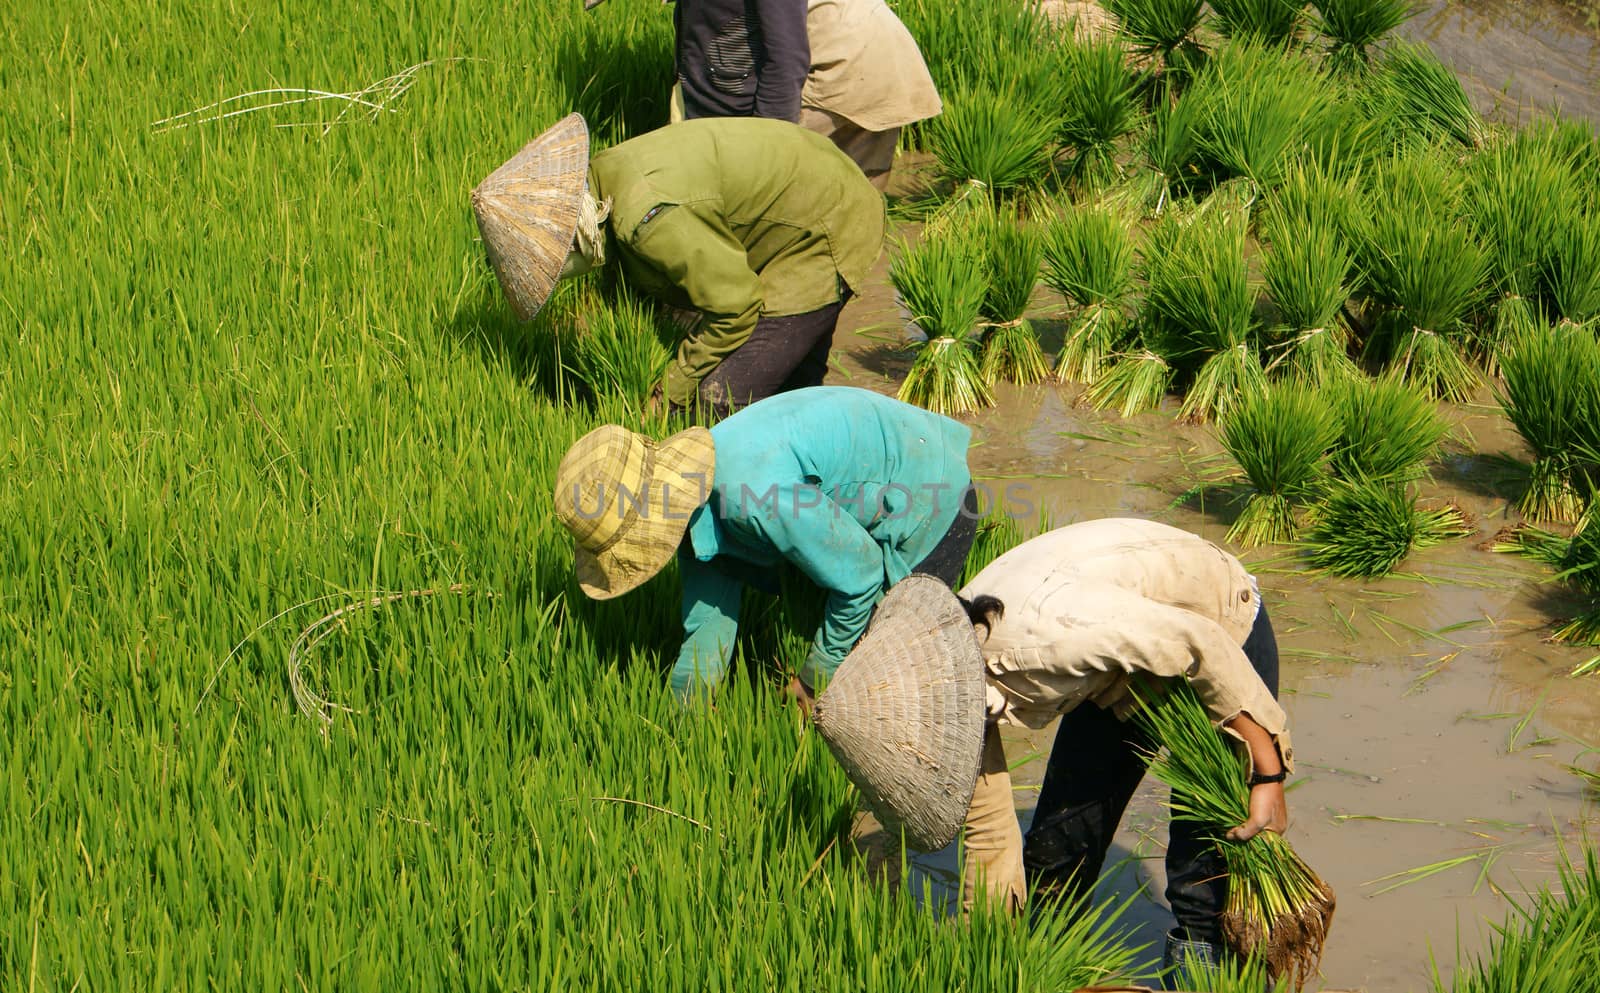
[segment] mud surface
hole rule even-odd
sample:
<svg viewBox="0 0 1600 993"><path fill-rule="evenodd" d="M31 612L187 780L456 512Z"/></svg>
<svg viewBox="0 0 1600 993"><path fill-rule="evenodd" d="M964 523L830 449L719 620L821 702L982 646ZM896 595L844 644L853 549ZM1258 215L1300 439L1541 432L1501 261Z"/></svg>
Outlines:
<svg viewBox="0 0 1600 993"><path fill-rule="evenodd" d="M1289 547L1242 553L1262 581L1283 650L1283 696L1294 729L1299 765L1291 796L1291 840L1338 892L1339 907L1323 964L1325 990L1422 990L1429 987L1431 954L1447 975L1457 953L1474 954L1506 911L1505 898L1551 880L1560 845L1593 830L1591 803L1567 763L1597 764L1586 743L1600 741L1600 676L1574 680L1567 673L1595 652L1545 644L1549 621L1561 611L1541 567L1477 547L1514 516L1508 502L1517 492L1516 461L1527 455L1485 391L1478 403L1446 408L1456 427L1445 458L1423 492L1456 501L1477 519L1479 535L1420 553L1402 566L1407 574L1372 583L1341 581L1308 573ZM1220 544L1236 510L1225 487L1194 495L1195 484L1224 475L1228 464L1209 428L1176 424L1171 409L1126 420L1075 405L1077 388L1046 385L1023 389L1001 386L996 408L965 420L975 426L974 472L998 488L1010 483L1059 523L1110 515L1150 516L1199 533ZM1154 958L1170 920L1163 900L1165 815L1162 789L1147 780L1125 819L1109 862L1125 859L1101 887L1107 899L1140 892L1133 916ZM893 393L910 362L897 345L905 329L881 265L871 287L845 309L829 381ZM1016 769L1018 813L1027 824L1054 728L1034 735L1008 735L1008 754ZM952 898L956 862L951 850L917 863ZM1387 891L1380 878L1457 857L1461 864ZM1046 350L1059 348L1062 326L1046 317L1037 322Z"/></svg>

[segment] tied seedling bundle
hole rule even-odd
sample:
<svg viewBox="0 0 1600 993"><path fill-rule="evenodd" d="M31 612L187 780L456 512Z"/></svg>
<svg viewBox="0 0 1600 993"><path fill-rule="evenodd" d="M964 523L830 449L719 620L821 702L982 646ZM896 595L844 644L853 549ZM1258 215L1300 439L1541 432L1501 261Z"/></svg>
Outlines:
<svg viewBox="0 0 1600 993"><path fill-rule="evenodd" d="M987 288L980 313L989 327L983 346L981 375L990 384L1003 378L1024 386L1041 382L1049 376L1049 367L1031 323L1024 316L1039 277L1042 249L1037 230L1010 212L995 209L980 217L975 234L981 239L984 251L983 267Z"/></svg>
<svg viewBox="0 0 1600 993"><path fill-rule="evenodd" d="M1498 398L1506 415L1534 454L1528 485L1516 507L1525 518L1534 522L1577 522L1586 504L1576 476L1588 420L1600 414L1590 408L1589 399L1600 376L1600 345L1590 331L1568 324L1552 328L1531 328L1509 340L1500 360L1503 382Z"/></svg>
<svg viewBox="0 0 1600 993"><path fill-rule="evenodd" d="M1373 99L1386 107L1387 114L1416 145L1427 145L1442 139L1452 140L1469 149L1480 148L1490 136L1489 128L1473 108L1458 78L1426 45L1397 41L1387 45L1374 79Z"/></svg>
<svg viewBox="0 0 1600 993"><path fill-rule="evenodd" d="M1054 115L1043 108L1041 101L1016 86L988 88L958 88L945 101L943 112L926 124L927 145L936 158L941 175L957 184L974 184L1000 195L1039 182L1049 169L1058 123Z"/></svg>
<svg viewBox="0 0 1600 993"><path fill-rule="evenodd" d="M1212 830L1228 870L1228 898L1221 922L1224 940L1239 957L1263 962L1271 979L1287 978L1297 991L1317 970L1335 909L1335 894L1282 835L1267 830L1242 843L1225 840L1225 832L1249 818L1249 762L1214 725L1189 683L1178 682L1159 698L1144 701L1135 719L1162 748L1151 756L1149 772L1171 788L1174 816L1190 819Z"/></svg>
<svg viewBox="0 0 1600 993"><path fill-rule="evenodd" d="M672 355L665 342L674 338L673 331L656 307L625 292L616 299L602 302L596 297L583 318L584 331L573 339L568 370L587 387L595 397L618 396L636 409L642 408L665 374Z"/></svg>
<svg viewBox="0 0 1600 993"><path fill-rule="evenodd" d="M1141 103L1136 80L1126 63L1126 55L1121 41L1101 40L1071 44L1062 58L1064 104L1060 129L1061 143L1073 152L1067 175L1082 188L1095 189L1118 177L1117 142L1137 129L1141 121Z"/></svg>
<svg viewBox="0 0 1600 993"><path fill-rule="evenodd" d="M1278 186L1299 149L1320 143L1323 134L1336 122L1336 90L1321 70L1292 52L1247 41L1236 41L1213 55L1189 94L1200 102L1200 112L1196 121L1196 136L1200 149L1222 177L1245 177L1263 191Z"/></svg>
<svg viewBox="0 0 1600 993"><path fill-rule="evenodd" d="M1317 13L1316 28L1327 40L1328 63L1335 71L1346 74L1365 73L1371 65L1370 51L1377 42L1414 15L1419 8L1412 0L1311 0Z"/></svg>
<svg viewBox="0 0 1600 993"><path fill-rule="evenodd" d="M1295 504L1315 495L1326 480L1326 456L1338 433L1333 412L1319 395L1296 384L1277 384L1261 394L1244 397L1222 421L1221 438L1225 448L1244 471L1255 491L1226 535L1228 541L1248 545L1292 541L1298 533Z"/></svg>
<svg viewBox="0 0 1600 993"><path fill-rule="evenodd" d="M1078 310L1070 319L1056 368L1057 381L1093 384L1109 365L1112 357L1128 336L1127 306L1134 287L1133 270L1134 248L1123 218L1107 207L1076 207L1052 222L1044 240L1044 280ZM1157 404L1166 386L1164 377L1154 398Z"/></svg>
<svg viewBox="0 0 1600 993"><path fill-rule="evenodd" d="M1572 209L1562 214L1552 236L1551 244L1541 263L1541 285L1558 323L1592 329L1600 312L1600 203L1592 203L1581 209Z"/></svg>
<svg viewBox="0 0 1600 993"><path fill-rule="evenodd" d="M1179 416L1197 422L1225 414L1242 396L1263 393L1267 380L1258 355L1250 343L1256 290L1249 283L1245 254L1247 215L1243 210L1222 210L1183 218L1169 215L1152 230L1143 259L1147 285L1141 319L1152 349L1191 378Z"/></svg>
<svg viewBox="0 0 1600 993"><path fill-rule="evenodd" d="M1363 479L1334 482L1324 503L1316 510L1316 523L1308 536L1309 558L1313 565L1339 577L1374 579L1389 575L1416 549L1429 547L1448 539L1472 534L1472 528L1460 509L1451 504L1424 510L1413 491L1404 484Z"/></svg>
<svg viewBox="0 0 1600 993"><path fill-rule="evenodd" d="M1279 371L1317 388L1356 377L1360 373L1348 352L1350 336L1342 315L1350 290L1354 260L1345 235L1348 188L1314 169L1299 167L1291 171L1284 187L1270 204L1261 229L1270 246L1262 262L1263 281L1282 318L1266 371Z"/></svg>
<svg viewBox="0 0 1600 993"><path fill-rule="evenodd" d="M1298 40L1304 24L1305 0L1211 0L1218 29L1229 38L1247 38L1285 47Z"/></svg>
<svg viewBox="0 0 1600 993"><path fill-rule="evenodd" d="M1342 382L1327 392L1339 432L1331 454L1331 466L1336 477L1349 482L1360 480L1382 483L1405 483L1425 475L1427 464L1437 458L1447 426L1433 401L1397 380L1358 378Z"/></svg>
<svg viewBox="0 0 1600 993"><path fill-rule="evenodd" d="M890 267L890 280L926 341L915 346L916 356L897 398L942 414L969 413L994 402L980 369L976 353L978 321L986 290L982 261L954 230L926 236L917 246L905 246Z"/></svg>
<svg viewBox="0 0 1600 993"><path fill-rule="evenodd" d="M1487 253L1463 215L1461 183L1457 171L1435 151L1391 156L1377 171L1361 225L1360 257L1370 298L1385 308L1367 345L1402 380L1416 385L1433 398L1464 401L1480 380L1463 353L1470 333L1464 321L1483 296L1488 273Z"/></svg>
<svg viewBox="0 0 1600 993"><path fill-rule="evenodd" d="M1203 18L1204 0L1107 0L1106 7L1116 18L1126 36L1133 42L1136 52L1151 59L1161 74L1176 76L1180 80L1192 72L1203 60L1203 52L1196 38L1196 32Z"/></svg>

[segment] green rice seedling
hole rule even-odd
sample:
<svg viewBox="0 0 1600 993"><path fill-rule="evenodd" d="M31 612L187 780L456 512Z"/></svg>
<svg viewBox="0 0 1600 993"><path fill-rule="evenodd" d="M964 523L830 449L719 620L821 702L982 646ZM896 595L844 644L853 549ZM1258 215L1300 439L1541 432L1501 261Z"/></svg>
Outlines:
<svg viewBox="0 0 1600 993"><path fill-rule="evenodd" d="M1175 378L1175 371L1165 358L1145 346L1114 355L1110 363L1088 386L1083 399L1096 409L1117 409L1123 418L1158 408Z"/></svg>
<svg viewBox="0 0 1600 993"><path fill-rule="evenodd" d="M1247 38L1270 44L1287 46L1297 41L1304 25L1305 2L1293 0L1210 0L1218 29L1229 38Z"/></svg>
<svg viewBox="0 0 1600 993"><path fill-rule="evenodd" d="M1412 388L1393 380L1360 377L1336 384L1328 395L1340 431L1331 453L1331 466L1336 476L1347 481L1364 480L1385 483L1403 483L1419 478L1426 473L1428 463L1437 458L1448 426L1432 401Z"/></svg>
<svg viewBox="0 0 1600 993"><path fill-rule="evenodd" d="M1540 265L1539 282L1544 296L1550 301L1552 314L1560 322L1590 328L1600 315L1600 204L1580 209L1569 209L1558 217Z"/></svg>
<svg viewBox="0 0 1600 993"><path fill-rule="evenodd" d="M1254 492L1227 534L1227 541L1250 545L1293 541L1299 531L1294 505L1317 493L1325 480L1327 453L1339 434L1333 412L1319 395L1296 384L1277 384L1262 394L1243 397L1221 422L1221 442L1249 480Z"/></svg>
<svg viewBox="0 0 1600 993"><path fill-rule="evenodd" d="M983 267L987 286L980 314L989 327L983 343L981 370L983 378L990 383L1004 378L1023 386L1041 382L1049 376L1050 370L1033 327L1024 315L1039 279L1042 251L1041 241L1037 230L1011 213L995 211L990 215L975 233L981 238L984 251Z"/></svg>
<svg viewBox="0 0 1600 993"><path fill-rule="evenodd" d="M1224 413L1243 396L1264 391L1267 379L1257 354L1249 345L1256 292L1249 282L1245 258L1246 218L1242 210L1192 219L1166 218L1153 229L1143 254L1147 288L1140 319L1152 348L1190 377L1180 416L1198 422Z"/></svg>
<svg viewBox="0 0 1600 993"><path fill-rule="evenodd" d="M1600 526L1593 521L1591 509L1591 517L1584 526L1579 527L1569 541L1560 561L1560 571L1556 578L1591 598L1589 607L1559 626L1554 633L1555 639L1566 642L1591 645L1600 643Z"/></svg>
<svg viewBox="0 0 1600 993"><path fill-rule="evenodd" d="M960 89L945 96L943 112L926 125L927 146L936 158L941 175L958 183L975 183L1000 195L1038 182L1049 168L1058 122L1038 102L1013 88L973 89Z"/></svg>
<svg viewBox="0 0 1600 993"><path fill-rule="evenodd" d="M1119 171L1116 156L1118 143L1137 128L1141 121L1140 99L1135 78L1127 66L1124 47L1116 41L1100 40L1075 44L1067 49L1062 60L1064 79L1060 140L1074 154L1068 169L1068 176L1083 188L1095 189L1116 178Z"/></svg>
<svg viewBox="0 0 1600 993"><path fill-rule="evenodd" d="M1141 155L1150 173L1149 189L1140 200L1140 205L1158 217L1172 199L1183 195L1199 175L1200 149L1196 130L1201 108L1200 100L1187 93L1168 103L1160 103L1153 111L1140 145Z"/></svg>
<svg viewBox="0 0 1600 993"><path fill-rule="evenodd" d="M1458 78L1425 44L1396 41L1387 46L1375 77L1376 95L1388 103L1398 124L1428 141L1445 137L1469 148L1482 147L1489 135L1489 130L1482 118L1473 108Z"/></svg>
<svg viewBox="0 0 1600 993"><path fill-rule="evenodd" d="M1355 377L1360 373L1348 353L1349 333L1342 316L1353 274L1354 258L1339 222L1338 208L1296 204L1294 195L1272 201L1261 228L1269 247L1262 259L1262 274L1267 290L1277 307L1283 323L1270 350L1275 353L1265 368L1270 374L1276 370L1317 387Z"/></svg>
<svg viewBox="0 0 1600 993"><path fill-rule="evenodd" d="M1164 70L1181 77L1191 72L1199 63L1202 51L1196 39L1196 31L1202 21L1204 6L1201 0L1108 0L1106 7L1117 19L1122 29L1140 53L1156 58Z"/></svg>
<svg viewBox="0 0 1600 993"><path fill-rule="evenodd" d="M1414 16L1418 8L1414 0L1310 0L1317 12L1316 27L1327 40L1328 61L1337 71L1345 73L1362 73L1370 66L1372 47L1397 27Z"/></svg>
<svg viewBox="0 0 1600 993"><path fill-rule="evenodd" d="M1215 725L1189 683L1175 681L1162 693L1144 701L1134 718L1162 748L1150 756L1149 773L1172 789L1173 815L1193 820L1211 830L1228 868L1228 896L1221 923L1224 940L1239 958L1262 963L1270 980L1286 980L1289 987L1298 991L1316 973L1335 910L1335 893L1294 849L1283 835L1267 830L1244 842L1227 841L1224 833L1249 818L1249 757L1236 749Z"/></svg>
<svg viewBox="0 0 1600 993"><path fill-rule="evenodd" d="M1240 40L1215 53L1198 78L1190 94L1201 102L1196 124L1197 143L1204 154L1217 165L1224 177L1247 177L1262 189L1278 186L1294 157L1326 129L1331 118L1336 94L1325 76L1314 66L1289 51Z"/></svg>
<svg viewBox="0 0 1600 993"><path fill-rule="evenodd" d="M584 330L572 338L568 351L571 358L568 370L596 396L617 395L635 409L641 409L657 385L661 383L672 354L666 343L674 337L654 307L625 292L619 299L606 302L587 312Z"/></svg>
<svg viewBox="0 0 1600 993"><path fill-rule="evenodd" d="M1366 290L1374 301L1386 307L1366 348L1377 353L1394 374L1437 398L1465 400L1479 380L1463 354L1467 336L1465 319L1483 297L1489 269L1487 254L1462 212L1459 178L1436 153L1394 155L1377 171L1362 223L1359 256Z"/></svg>
<svg viewBox="0 0 1600 993"><path fill-rule="evenodd" d="M1600 346L1592 334L1578 327L1530 328L1507 343L1500 362L1504 385L1498 392L1499 401L1507 417L1534 454L1527 488L1516 507L1525 518L1534 522L1576 522L1585 507L1584 496L1575 488L1575 462L1586 419L1593 416L1586 403L1587 393L1600 375Z"/></svg>
<svg viewBox="0 0 1600 993"><path fill-rule="evenodd" d="M1269 980L1266 965L1258 958L1224 957L1222 961L1207 965L1193 960L1187 960L1175 971L1163 976L1164 988L1179 990L1204 990L1210 993L1288 993L1290 978L1282 975L1275 981Z"/></svg>
<svg viewBox="0 0 1600 993"><path fill-rule="evenodd" d="M1391 574L1414 550L1429 547L1445 540L1470 534L1471 529L1460 509L1450 505L1428 510L1419 507L1416 495L1403 484L1359 479L1334 483L1322 505L1317 509L1315 522L1308 536L1309 560L1316 567L1340 577L1375 579Z"/></svg>
<svg viewBox="0 0 1600 993"><path fill-rule="evenodd" d="M986 288L981 256L954 234L926 238L916 246L904 246L890 267L890 280L918 328L926 335L926 341L915 345L915 359L898 393L899 399L942 413L968 413L994 403L979 366L977 355L978 324Z"/></svg>
<svg viewBox="0 0 1600 993"><path fill-rule="evenodd" d="M1072 209L1051 223L1043 243L1045 281L1077 309L1069 323L1056 368L1056 378L1062 382L1094 383L1128 336L1127 304L1133 290L1134 248L1123 218L1107 208L1086 206Z"/></svg>

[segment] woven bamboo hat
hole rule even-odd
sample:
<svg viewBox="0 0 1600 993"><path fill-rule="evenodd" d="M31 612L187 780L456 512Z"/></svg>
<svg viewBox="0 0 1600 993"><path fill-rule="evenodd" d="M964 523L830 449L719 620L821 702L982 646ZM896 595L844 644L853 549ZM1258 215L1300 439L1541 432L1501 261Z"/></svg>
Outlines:
<svg viewBox="0 0 1600 993"><path fill-rule="evenodd" d="M572 247L587 170L589 137L583 116L573 113L539 135L474 188L470 199L489 258L501 285L518 318L532 320L552 292Z"/></svg>
<svg viewBox="0 0 1600 993"><path fill-rule="evenodd" d="M708 499L714 477L715 451L709 430L695 426L658 442L619 426L609 425L592 430L571 446L558 467L554 494L557 517L575 539L575 571L581 588L590 597L603 600L619 596L646 582L670 561L682 540L693 512Z"/></svg>
<svg viewBox="0 0 1600 993"><path fill-rule="evenodd" d="M917 847L930 852L952 842L970 806L980 765L986 712L982 657L974 628L954 594L939 579L915 574L893 587L882 601L864 638L845 660L815 705L812 721L873 812L891 829L902 828Z"/></svg>

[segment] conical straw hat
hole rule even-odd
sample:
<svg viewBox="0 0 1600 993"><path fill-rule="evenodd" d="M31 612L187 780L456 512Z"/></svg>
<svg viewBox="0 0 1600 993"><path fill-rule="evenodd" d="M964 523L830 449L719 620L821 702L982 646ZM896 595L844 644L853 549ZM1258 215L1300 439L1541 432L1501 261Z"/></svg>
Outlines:
<svg viewBox="0 0 1600 993"><path fill-rule="evenodd" d="M923 851L935 851L950 843L967 815L979 770L985 722L985 695L982 656L973 626L955 595L939 579L915 574L895 586L884 598L865 637L843 663L814 706L814 724L873 812L891 829L903 828L911 842Z"/></svg>
<svg viewBox="0 0 1600 993"><path fill-rule="evenodd" d="M480 183L471 195L472 205L490 260L506 295L519 319L530 320L538 313L556 284L572 246L588 164L588 132L582 116L574 112L534 139Z"/></svg>

